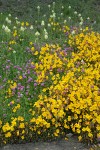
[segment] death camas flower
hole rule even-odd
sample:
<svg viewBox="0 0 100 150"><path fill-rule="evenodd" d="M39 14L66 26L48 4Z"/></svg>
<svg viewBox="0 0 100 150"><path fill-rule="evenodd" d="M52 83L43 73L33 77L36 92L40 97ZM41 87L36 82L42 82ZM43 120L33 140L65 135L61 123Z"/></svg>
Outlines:
<svg viewBox="0 0 100 150"><path fill-rule="evenodd" d="M36 37L37 35L37 37L41 34L37 31L35 34Z"/></svg>
<svg viewBox="0 0 100 150"><path fill-rule="evenodd" d="M75 11L74 14L77 14L77 11Z"/></svg>
<svg viewBox="0 0 100 150"><path fill-rule="evenodd" d="M64 24L65 23L68 21L64 20Z"/></svg>
<svg viewBox="0 0 100 150"><path fill-rule="evenodd" d="M13 29L16 29L16 26L14 26Z"/></svg>
<svg viewBox="0 0 100 150"><path fill-rule="evenodd" d="M45 34L44 38L47 39L48 39L48 34Z"/></svg>
<svg viewBox="0 0 100 150"><path fill-rule="evenodd" d="M71 9L71 6L67 7L70 9Z"/></svg>
<svg viewBox="0 0 100 150"><path fill-rule="evenodd" d="M81 14L78 14L79 17L81 17Z"/></svg>
<svg viewBox="0 0 100 150"><path fill-rule="evenodd" d="M40 11L40 6L37 6L37 9L39 13Z"/></svg>
<svg viewBox="0 0 100 150"><path fill-rule="evenodd" d="M7 15L10 17L11 17L11 14Z"/></svg>
<svg viewBox="0 0 100 150"><path fill-rule="evenodd" d="M31 24L30 29L33 30L33 25L32 26Z"/></svg>
<svg viewBox="0 0 100 150"><path fill-rule="evenodd" d="M79 24L80 25L82 25L83 24L82 20Z"/></svg>
<svg viewBox="0 0 100 150"><path fill-rule="evenodd" d="M10 24L11 24L11 20L7 17L6 17L5 21Z"/></svg>
<svg viewBox="0 0 100 150"><path fill-rule="evenodd" d="M75 30L74 29L71 33L73 36L75 34Z"/></svg>
<svg viewBox="0 0 100 150"><path fill-rule="evenodd" d="M69 20L71 20L71 17L68 17Z"/></svg>
<svg viewBox="0 0 100 150"><path fill-rule="evenodd" d="M2 25L2 29L5 29L6 26L4 25Z"/></svg>
<svg viewBox="0 0 100 150"><path fill-rule="evenodd" d="M4 29L6 33L10 33L12 31L6 26L5 25L5 29Z"/></svg>
<svg viewBox="0 0 100 150"><path fill-rule="evenodd" d="M25 27L21 27L20 29L21 31L25 31L26 28Z"/></svg>
<svg viewBox="0 0 100 150"><path fill-rule="evenodd" d="M51 6L52 5L48 5L49 10Z"/></svg>
<svg viewBox="0 0 100 150"><path fill-rule="evenodd" d="M42 19L41 24L42 27L43 25L44 27L45 23Z"/></svg>
<svg viewBox="0 0 100 150"><path fill-rule="evenodd" d="M51 27L50 23L48 23L48 27Z"/></svg>
<svg viewBox="0 0 100 150"><path fill-rule="evenodd" d="M17 19L16 22L17 25L20 24L20 23Z"/></svg>
<svg viewBox="0 0 100 150"><path fill-rule="evenodd" d="M63 16L63 13L61 13L61 16Z"/></svg>
<svg viewBox="0 0 100 150"><path fill-rule="evenodd" d="M47 39L48 39L48 33L46 29L44 27L44 38Z"/></svg>

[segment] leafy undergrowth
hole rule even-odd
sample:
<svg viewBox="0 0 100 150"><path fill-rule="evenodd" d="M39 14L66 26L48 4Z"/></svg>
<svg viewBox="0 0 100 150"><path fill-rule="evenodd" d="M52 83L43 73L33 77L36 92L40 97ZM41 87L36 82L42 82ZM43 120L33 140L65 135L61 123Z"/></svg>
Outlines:
<svg viewBox="0 0 100 150"><path fill-rule="evenodd" d="M11 15L5 18L1 13L1 19L4 24L0 27L1 35L0 60L1 58L0 65L0 144L14 143L37 140L42 138L43 140L47 139L56 138L62 136L66 137L67 133L71 132L78 135L79 141L84 141L87 143L92 143L97 142L100 138L100 34L94 31L89 27L85 27L81 15L78 15L77 20L81 22L76 26L72 26L66 25L73 23L69 21L71 20L70 16L67 21L63 19L62 14L60 20L56 18L56 14L54 10L55 3L53 3L53 9L49 18L44 21L38 20L34 26L27 22L21 22L16 18L11 18ZM38 13L40 13L40 9L38 6ZM77 16L77 11L73 13ZM69 9L71 9L70 5Z"/></svg>

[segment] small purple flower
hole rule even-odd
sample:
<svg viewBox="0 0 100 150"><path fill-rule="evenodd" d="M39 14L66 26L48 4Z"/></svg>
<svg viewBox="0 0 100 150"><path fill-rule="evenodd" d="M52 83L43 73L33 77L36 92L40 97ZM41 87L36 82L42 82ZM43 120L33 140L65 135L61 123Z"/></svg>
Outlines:
<svg viewBox="0 0 100 150"><path fill-rule="evenodd" d="M18 98L22 97L21 96L21 93L19 91L18 93Z"/></svg>
<svg viewBox="0 0 100 150"><path fill-rule="evenodd" d="M17 68L17 66L14 66L14 68Z"/></svg>
<svg viewBox="0 0 100 150"><path fill-rule="evenodd" d="M28 70L27 73L30 74L30 70Z"/></svg>
<svg viewBox="0 0 100 150"><path fill-rule="evenodd" d="M72 48L71 47L67 47L66 49L65 47L65 51L69 51L70 50L71 52Z"/></svg>
<svg viewBox="0 0 100 150"><path fill-rule="evenodd" d="M37 85L37 83L34 83L34 87L38 86Z"/></svg>
<svg viewBox="0 0 100 150"><path fill-rule="evenodd" d="M84 72L85 72L84 68L83 67L81 71Z"/></svg>
<svg viewBox="0 0 100 150"><path fill-rule="evenodd" d="M38 73L34 72L32 73L36 75Z"/></svg>
<svg viewBox="0 0 100 150"><path fill-rule="evenodd" d="M91 86L92 90L94 87L92 84Z"/></svg>
<svg viewBox="0 0 100 150"><path fill-rule="evenodd" d="M3 82L7 82L5 81L8 79L4 78Z"/></svg>
<svg viewBox="0 0 100 150"><path fill-rule="evenodd" d="M26 47L26 51L28 51L29 53L30 49L29 47L28 47Z"/></svg>
<svg viewBox="0 0 100 150"><path fill-rule="evenodd" d="M18 87L21 86L21 83L18 83Z"/></svg>
<svg viewBox="0 0 100 150"><path fill-rule="evenodd" d="M25 88L29 89L31 87L29 85Z"/></svg>
<svg viewBox="0 0 100 150"><path fill-rule="evenodd" d="M35 66L31 64L31 68L34 69L35 67Z"/></svg>
<svg viewBox="0 0 100 150"><path fill-rule="evenodd" d="M27 78L26 75L23 75L23 78Z"/></svg>
<svg viewBox="0 0 100 150"><path fill-rule="evenodd" d="M18 70L22 70L23 69L18 66Z"/></svg>
<svg viewBox="0 0 100 150"><path fill-rule="evenodd" d="M60 68L59 69L58 67L57 72L60 72L58 73L62 72Z"/></svg>
<svg viewBox="0 0 100 150"><path fill-rule="evenodd" d="M20 89L22 92L24 88L24 86L21 86Z"/></svg>
<svg viewBox="0 0 100 150"><path fill-rule="evenodd" d="M28 83L32 81L32 78L29 78L28 81Z"/></svg>
<svg viewBox="0 0 100 150"><path fill-rule="evenodd" d="M9 69L10 67L11 66L6 66L6 69Z"/></svg>
<svg viewBox="0 0 100 150"><path fill-rule="evenodd" d="M26 95L28 95L28 92L26 92Z"/></svg>
<svg viewBox="0 0 100 150"><path fill-rule="evenodd" d="M7 60L7 62L10 62L10 60Z"/></svg>
<svg viewBox="0 0 100 150"><path fill-rule="evenodd" d="M14 105L12 104L14 103L10 102L10 106Z"/></svg>
<svg viewBox="0 0 100 150"><path fill-rule="evenodd" d="M3 114L3 117L6 117L6 114Z"/></svg>
<svg viewBox="0 0 100 150"><path fill-rule="evenodd" d="M0 86L0 89L3 89L3 86Z"/></svg>
<svg viewBox="0 0 100 150"><path fill-rule="evenodd" d="M41 86L44 86L44 83L41 83Z"/></svg>

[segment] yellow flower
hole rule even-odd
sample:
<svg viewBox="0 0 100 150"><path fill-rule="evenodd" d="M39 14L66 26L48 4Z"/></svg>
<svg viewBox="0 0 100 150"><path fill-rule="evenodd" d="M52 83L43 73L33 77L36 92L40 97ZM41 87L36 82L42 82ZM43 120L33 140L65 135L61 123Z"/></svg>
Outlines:
<svg viewBox="0 0 100 150"><path fill-rule="evenodd" d="M17 83L15 82L11 84L10 83L10 88L13 89L15 89L17 87Z"/></svg>
<svg viewBox="0 0 100 150"><path fill-rule="evenodd" d="M52 121L53 124L55 121L56 121L54 117L51 121Z"/></svg>
<svg viewBox="0 0 100 150"><path fill-rule="evenodd" d="M35 118L32 118L30 121L31 123L34 122L35 122Z"/></svg>
<svg viewBox="0 0 100 150"><path fill-rule="evenodd" d="M7 143L4 139L3 143L6 144Z"/></svg>
<svg viewBox="0 0 100 150"><path fill-rule="evenodd" d="M65 137L65 140L68 141L68 137Z"/></svg>
<svg viewBox="0 0 100 150"><path fill-rule="evenodd" d="M57 138L58 134L57 132L56 132L54 132L54 136L56 136Z"/></svg>
<svg viewBox="0 0 100 150"><path fill-rule="evenodd" d="M2 126L3 133L4 132L9 131L11 128L8 122L6 124Z"/></svg>
<svg viewBox="0 0 100 150"><path fill-rule="evenodd" d="M0 128L2 124L2 123L1 119L0 122Z"/></svg>
<svg viewBox="0 0 100 150"><path fill-rule="evenodd" d="M71 121L71 116L68 116L68 121Z"/></svg>
<svg viewBox="0 0 100 150"><path fill-rule="evenodd" d="M24 123L20 123L19 126L19 128L24 129L22 128L26 128L25 127Z"/></svg>
<svg viewBox="0 0 100 150"><path fill-rule="evenodd" d="M38 55L38 51L35 51L34 55Z"/></svg>
<svg viewBox="0 0 100 150"><path fill-rule="evenodd" d="M15 131L14 130L13 124L10 128L11 131Z"/></svg>
<svg viewBox="0 0 100 150"><path fill-rule="evenodd" d="M25 130L22 130L22 134L26 133L25 132Z"/></svg>
<svg viewBox="0 0 100 150"><path fill-rule="evenodd" d="M78 140L81 141L82 140L82 136L78 136Z"/></svg>
<svg viewBox="0 0 100 150"><path fill-rule="evenodd" d="M22 21L21 26L24 26L26 24L23 22Z"/></svg>
<svg viewBox="0 0 100 150"><path fill-rule="evenodd" d="M30 23L26 22L26 26L29 26L29 24Z"/></svg>
<svg viewBox="0 0 100 150"><path fill-rule="evenodd" d="M39 131L36 133L41 134L41 132Z"/></svg>
<svg viewBox="0 0 100 150"><path fill-rule="evenodd" d="M93 134L89 132L88 135L91 139L93 136Z"/></svg>
<svg viewBox="0 0 100 150"><path fill-rule="evenodd" d="M100 124L100 115L96 117L96 121Z"/></svg>
<svg viewBox="0 0 100 150"><path fill-rule="evenodd" d="M23 136L21 136L22 141L25 137Z"/></svg>
<svg viewBox="0 0 100 150"><path fill-rule="evenodd" d="M19 78L20 80L24 78L20 75Z"/></svg>
<svg viewBox="0 0 100 150"><path fill-rule="evenodd" d="M22 116L18 116L18 121L24 121L24 118Z"/></svg>
<svg viewBox="0 0 100 150"><path fill-rule="evenodd" d="M9 132L5 134L6 139L7 138L11 137L11 133Z"/></svg>
<svg viewBox="0 0 100 150"><path fill-rule="evenodd" d="M58 134L60 132L59 129L56 129L56 133Z"/></svg>
<svg viewBox="0 0 100 150"><path fill-rule="evenodd" d="M47 123L46 126L48 128L50 128L50 123Z"/></svg>
<svg viewBox="0 0 100 150"><path fill-rule="evenodd" d="M19 135L19 131L18 129L16 134L17 134L18 137Z"/></svg>
<svg viewBox="0 0 100 150"><path fill-rule="evenodd" d="M33 42L28 43L31 45L33 45Z"/></svg>
<svg viewBox="0 0 100 150"><path fill-rule="evenodd" d="M31 51L34 51L35 48L33 47L31 47Z"/></svg>

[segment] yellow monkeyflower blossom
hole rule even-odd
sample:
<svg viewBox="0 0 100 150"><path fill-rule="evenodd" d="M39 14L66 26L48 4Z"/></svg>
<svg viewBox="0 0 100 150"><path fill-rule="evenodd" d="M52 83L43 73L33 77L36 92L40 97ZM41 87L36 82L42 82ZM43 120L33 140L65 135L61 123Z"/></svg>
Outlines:
<svg viewBox="0 0 100 150"><path fill-rule="evenodd" d="M6 139L7 138L11 137L11 133L9 132L8 131L5 135Z"/></svg>
<svg viewBox="0 0 100 150"><path fill-rule="evenodd" d="M24 127L25 129L25 124L24 123L20 123L19 126L19 128L23 129Z"/></svg>
<svg viewBox="0 0 100 150"><path fill-rule="evenodd" d="M18 121L24 121L24 118L22 116L18 116Z"/></svg>
<svg viewBox="0 0 100 150"><path fill-rule="evenodd" d="M2 124L2 123L1 119L0 122L0 128Z"/></svg>
<svg viewBox="0 0 100 150"><path fill-rule="evenodd" d="M23 136L21 136L21 139L24 140L26 138Z"/></svg>

